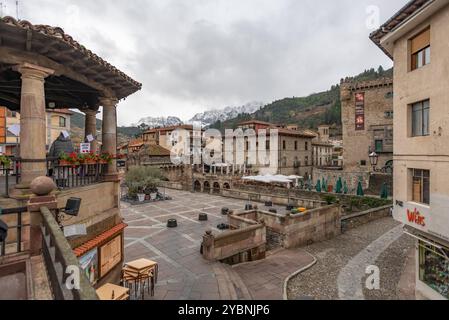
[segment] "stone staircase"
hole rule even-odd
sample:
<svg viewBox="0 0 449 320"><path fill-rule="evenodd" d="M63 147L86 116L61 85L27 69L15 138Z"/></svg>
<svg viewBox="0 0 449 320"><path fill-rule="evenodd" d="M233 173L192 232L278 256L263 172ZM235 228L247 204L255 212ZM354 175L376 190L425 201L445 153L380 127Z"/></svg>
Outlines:
<svg viewBox="0 0 449 320"><path fill-rule="evenodd" d="M254 300L250 292L238 274L234 271L232 267L228 265L220 263L216 263L213 268L218 284L219 289L220 299L225 300Z"/></svg>

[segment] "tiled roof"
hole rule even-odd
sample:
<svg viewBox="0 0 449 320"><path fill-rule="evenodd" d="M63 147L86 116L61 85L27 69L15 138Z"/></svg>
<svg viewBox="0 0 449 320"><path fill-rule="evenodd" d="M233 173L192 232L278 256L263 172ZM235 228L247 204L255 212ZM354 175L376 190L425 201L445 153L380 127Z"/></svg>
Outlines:
<svg viewBox="0 0 449 320"><path fill-rule="evenodd" d="M110 72L118 76L134 87L138 90L142 89L142 84L134 80L124 73L97 55L92 52L76 41L69 35L65 33L63 29L59 27L54 27L47 25L34 25L28 21L24 20L16 20L15 18L8 16L4 17L0 17L0 21L8 25L17 27L25 30L29 30L34 31L49 37L55 38L67 44L79 52L90 60L101 66L105 68Z"/></svg>
<svg viewBox="0 0 449 320"><path fill-rule="evenodd" d="M402 8L391 18L385 23L377 30L370 34L370 38L373 42L391 58L393 58L389 52L380 44L381 39L387 34L400 24L406 20L422 7L429 2L434 0L411 0Z"/></svg>
<svg viewBox="0 0 449 320"><path fill-rule="evenodd" d="M139 147L143 146L144 143L142 139L134 139L136 140L131 140L128 145L128 147L132 148L133 147Z"/></svg>
<svg viewBox="0 0 449 320"><path fill-rule="evenodd" d="M161 146L157 145L149 145L148 148L148 155L151 156L170 156L171 154L171 152L167 149Z"/></svg>
<svg viewBox="0 0 449 320"><path fill-rule="evenodd" d="M79 257L83 256L85 254L91 250L97 247L102 245L125 229L128 225L124 223L120 223L122 224L117 225L111 229L105 232L93 239L87 242L81 246L73 250L76 256Z"/></svg>

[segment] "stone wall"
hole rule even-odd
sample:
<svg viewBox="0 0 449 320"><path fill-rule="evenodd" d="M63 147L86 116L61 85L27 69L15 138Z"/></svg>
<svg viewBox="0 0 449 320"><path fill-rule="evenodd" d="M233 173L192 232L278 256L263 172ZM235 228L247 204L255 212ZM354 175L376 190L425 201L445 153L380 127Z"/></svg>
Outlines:
<svg viewBox="0 0 449 320"><path fill-rule="evenodd" d="M264 225L248 219L239 217L232 217L233 228L239 228L216 235L214 235L209 231L203 236L203 256L206 260L213 261L219 261L230 264L235 264L263 259L265 258L266 246L266 229Z"/></svg>
<svg viewBox="0 0 449 320"><path fill-rule="evenodd" d="M288 195L276 194L266 194L255 192L248 191L237 189L231 189L229 190L222 190L222 196L230 198L246 200L263 203L266 202L273 202L273 204L287 206L288 204L292 204L299 207L304 207L309 209L318 208L326 204L324 201L316 199L302 198L296 198L293 194L289 197Z"/></svg>
<svg viewBox="0 0 449 320"><path fill-rule="evenodd" d="M362 212L346 216L342 218L341 224L342 228L342 233L352 229L356 228L362 225L378 219L391 216L392 214L392 210L393 206L389 205L383 207L372 209Z"/></svg>
<svg viewBox="0 0 449 320"><path fill-rule="evenodd" d="M393 159L393 117L390 115L393 111L393 79L380 79L375 81L357 83L343 82L341 86L342 119L344 150L344 169L350 171L369 171L370 162L369 157L370 149L375 151L375 140L383 140L383 152L378 152L380 157L378 166L382 168L386 162ZM361 130L356 130L356 94L364 94L364 128ZM361 161L365 161L365 165L361 165Z"/></svg>
<svg viewBox="0 0 449 320"><path fill-rule="evenodd" d="M293 215L288 214L284 215L261 211L240 212L230 215L229 219L235 219L234 215L246 219L255 215L257 216L256 220L265 226L271 237L267 239L275 242L266 244L271 247L281 246L287 249L308 245L312 243L331 239L340 234L341 230L340 220L341 218L341 207L338 205L331 205L306 211L305 213Z"/></svg>

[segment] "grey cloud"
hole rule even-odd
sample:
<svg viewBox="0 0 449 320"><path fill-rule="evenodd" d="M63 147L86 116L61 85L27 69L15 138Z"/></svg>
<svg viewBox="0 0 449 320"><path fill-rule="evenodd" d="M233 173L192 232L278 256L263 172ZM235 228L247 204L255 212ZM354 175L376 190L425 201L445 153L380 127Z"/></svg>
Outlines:
<svg viewBox="0 0 449 320"><path fill-rule="evenodd" d="M64 1L48 0L32 1L22 1L22 17L34 23L43 23L61 26L84 45L135 78L143 83L143 90L122 103L119 110L120 124L130 124L145 116L174 115L189 118L196 112L209 108L214 108L256 100L270 102L275 99L293 96L299 96L326 89L341 78L380 64L390 67L392 62L368 40L369 31L365 26L366 14L365 10L368 5L378 5L381 11L381 23L407 2L404 0L391 1L387 0L277 0L135 0L131 1L111 0L70 0ZM67 15L74 7L79 17Z"/></svg>

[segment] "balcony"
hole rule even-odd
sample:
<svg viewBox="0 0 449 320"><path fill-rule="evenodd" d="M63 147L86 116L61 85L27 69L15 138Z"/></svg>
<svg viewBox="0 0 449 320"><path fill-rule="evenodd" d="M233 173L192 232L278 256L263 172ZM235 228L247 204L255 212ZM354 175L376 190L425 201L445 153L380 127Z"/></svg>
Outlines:
<svg viewBox="0 0 449 320"><path fill-rule="evenodd" d="M66 190L97 184L103 182L104 178L108 171L108 164L104 163L90 163L71 165L61 165L58 158L46 157L46 175L51 178L52 178L59 190ZM0 196L9 197L11 188L21 183L21 172L22 162L20 158L16 157L10 157L10 164L0 163Z"/></svg>

